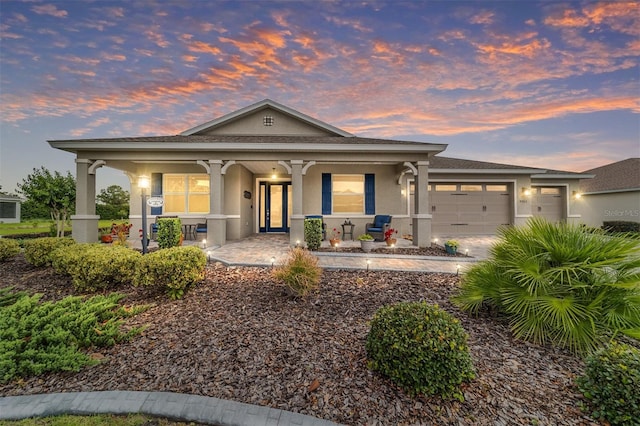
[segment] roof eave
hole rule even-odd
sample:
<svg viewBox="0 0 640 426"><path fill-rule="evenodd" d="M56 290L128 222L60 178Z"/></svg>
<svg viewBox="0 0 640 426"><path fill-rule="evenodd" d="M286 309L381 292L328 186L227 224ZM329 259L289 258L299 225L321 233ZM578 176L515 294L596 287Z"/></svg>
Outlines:
<svg viewBox="0 0 640 426"><path fill-rule="evenodd" d="M432 174L440 173L445 174L521 174L530 175L533 173L539 173L541 169L441 169L429 168L429 173Z"/></svg>
<svg viewBox="0 0 640 426"><path fill-rule="evenodd" d="M596 175L581 173L567 173L563 174L553 173L545 173L543 174L536 174L532 175L532 178L541 179L564 179L568 178L575 179L589 179L594 177Z"/></svg>

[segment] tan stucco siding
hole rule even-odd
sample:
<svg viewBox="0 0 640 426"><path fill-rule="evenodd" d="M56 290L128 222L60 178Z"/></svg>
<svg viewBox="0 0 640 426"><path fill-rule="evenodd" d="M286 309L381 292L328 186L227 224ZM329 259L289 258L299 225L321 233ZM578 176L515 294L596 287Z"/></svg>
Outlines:
<svg viewBox="0 0 640 426"><path fill-rule="evenodd" d="M601 227L604 221L623 221L640 222L640 191L597 194L590 194L584 195L578 200L576 200L577 209L582 215L580 222L590 226Z"/></svg>

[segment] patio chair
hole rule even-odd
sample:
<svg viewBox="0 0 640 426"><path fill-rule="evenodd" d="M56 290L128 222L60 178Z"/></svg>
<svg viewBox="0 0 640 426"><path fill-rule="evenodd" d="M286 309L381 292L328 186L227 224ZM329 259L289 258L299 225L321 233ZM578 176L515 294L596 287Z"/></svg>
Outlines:
<svg viewBox="0 0 640 426"><path fill-rule="evenodd" d="M390 224L392 220L392 215L375 215L373 223L367 223L365 227L365 233L370 234L377 241L384 241L384 233L390 228Z"/></svg>
<svg viewBox="0 0 640 426"><path fill-rule="evenodd" d="M206 239L207 231L207 223L197 223L196 226L195 230L196 236L196 240L201 241L201 240Z"/></svg>

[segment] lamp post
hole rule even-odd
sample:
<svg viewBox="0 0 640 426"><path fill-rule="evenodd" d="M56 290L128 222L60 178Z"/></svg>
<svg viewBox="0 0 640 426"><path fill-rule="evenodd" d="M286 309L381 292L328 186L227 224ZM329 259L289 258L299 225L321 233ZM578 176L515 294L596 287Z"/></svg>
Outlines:
<svg viewBox="0 0 640 426"><path fill-rule="evenodd" d="M149 177L143 175L138 177L138 185L141 189L141 195L142 229L142 253L143 255L147 253L148 236L147 233L147 219L146 198L147 196L146 191L150 186L150 181Z"/></svg>

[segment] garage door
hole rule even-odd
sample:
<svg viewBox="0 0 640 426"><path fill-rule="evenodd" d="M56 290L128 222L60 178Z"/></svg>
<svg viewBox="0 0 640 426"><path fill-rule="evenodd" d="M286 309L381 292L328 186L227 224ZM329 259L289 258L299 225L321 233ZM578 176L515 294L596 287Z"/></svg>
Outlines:
<svg viewBox="0 0 640 426"><path fill-rule="evenodd" d="M460 235L493 234L499 226L511 224L511 196L508 184L484 183L437 183L430 185L429 195L432 218L432 233L443 235Z"/></svg>
<svg viewBox="0 0 640 426"><path fill-rule="evenodd" d="M534 187L532 190L532 214L546 219L551 222L557 222L565 220L564 209L564 187Z"/></svg>

